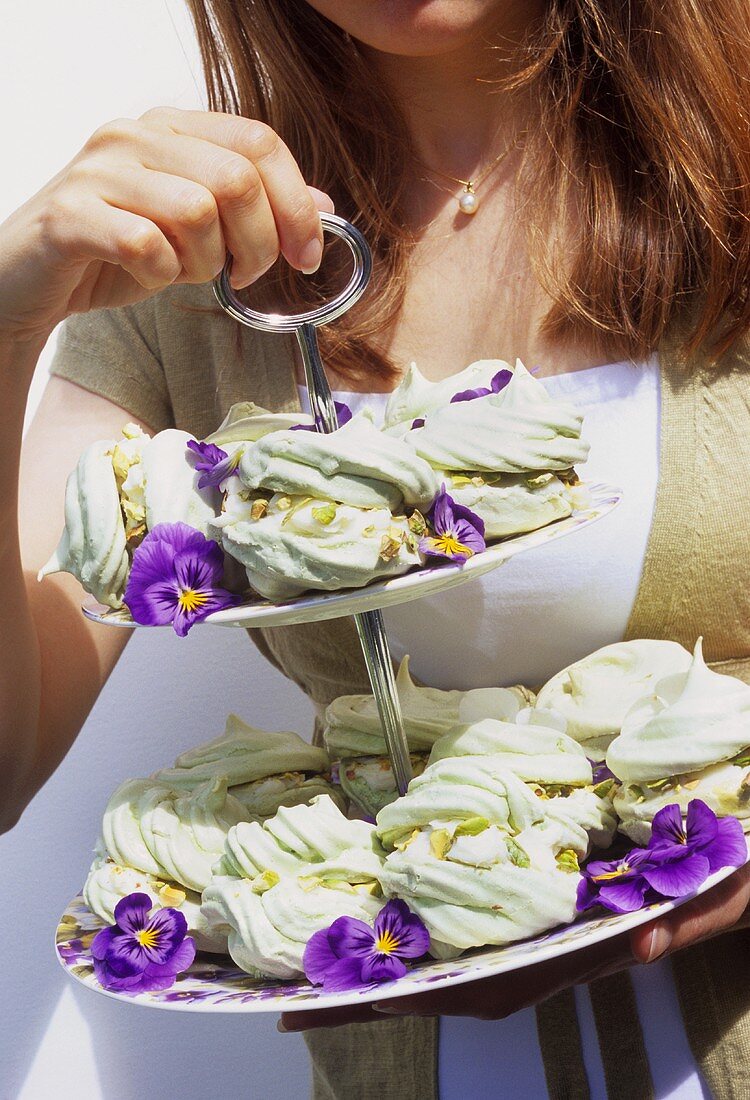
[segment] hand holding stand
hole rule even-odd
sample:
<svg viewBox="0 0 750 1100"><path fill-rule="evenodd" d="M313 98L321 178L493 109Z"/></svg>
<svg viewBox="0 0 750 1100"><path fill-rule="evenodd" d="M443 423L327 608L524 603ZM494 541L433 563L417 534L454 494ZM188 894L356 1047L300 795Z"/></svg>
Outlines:
<svg viewBox="0 0 750 1100"><path fill-rule="evenodd" d="M320 213L323 229L344 240L352 252L354 267L348 283L334 299L310 311L289 315L261 313L246 306L237 298L230 284L232 260L229 256L221 274L214 284L215 294L222 308L239 323L259 330L283 333L295 332L301 350L314 424L317 431L329 433L339 428L335 406L318 347L316 328L341 316L361 297L371 277L372 259L368 244L358 229L337 215ZM404 794L412 777L410 758L387 638L381 611L375 610L358 614L354 617L399 794Z"/></svg>

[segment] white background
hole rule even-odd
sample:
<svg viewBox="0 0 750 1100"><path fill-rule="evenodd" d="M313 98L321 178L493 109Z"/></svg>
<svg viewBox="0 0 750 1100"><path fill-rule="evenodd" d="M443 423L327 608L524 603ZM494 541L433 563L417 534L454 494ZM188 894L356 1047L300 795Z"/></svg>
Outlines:
<svg viewBox="0 0 750 1100"><path fill-rule="evenodd" d="M303 695L260 659L244 632L197 630L181 641L167 631L139 632L130 644L72 751L11 833L0 838L0 1100L128 1100L156 1094L200 1100L297 1100L308 1095L309 1079L305 1047L300 1037L278 1035L274 1017L188 1015L126 1006L73 985L54 961L53 936L58 914L83 883L106 798L123 778L145 774L171 761L180 749L219 733L230 709L260 727L310 732L311 710ZM0 43L0 117L2 121L0 221L52 176L103 121L120 116L134 117L155 104L200 107L202 92L191 27L179 0L40 0L29 5L4 5ZM38 372L28 406L32 414L44 384L51 345Z"/></svg>

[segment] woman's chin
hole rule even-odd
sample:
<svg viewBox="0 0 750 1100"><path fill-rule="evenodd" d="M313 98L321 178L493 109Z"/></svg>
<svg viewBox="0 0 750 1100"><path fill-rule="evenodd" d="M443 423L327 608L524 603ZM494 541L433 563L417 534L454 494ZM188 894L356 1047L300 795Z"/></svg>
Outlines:
<svg viewBox="0 0 750 1100"><path fill-rule="evenodd" d="M531 5L522 5L526 13L519 12L516 0L307 0L310 6L364 45L383 53L416 57L428 57L447 53L467 45L483 32L503 25L505 14L514 23L528 24Z"/></svg>

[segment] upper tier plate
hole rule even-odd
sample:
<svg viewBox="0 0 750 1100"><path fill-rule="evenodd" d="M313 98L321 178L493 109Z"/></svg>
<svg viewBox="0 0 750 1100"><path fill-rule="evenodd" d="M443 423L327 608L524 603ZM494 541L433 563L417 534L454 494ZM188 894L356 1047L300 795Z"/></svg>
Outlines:
<svg viewBox="0 0 750 1100"><path fill-rule="evenodd" d="M515 555L561 537L590 524L610 512L622 499L622 491L607 484L599 483L587 486L591 505L545 527L491 544L486 551L471 558L462 565L446 561L421 568L393 578L373 582L362 588L329 592L311 591L294 599L275 604L259 597L240 606L213 613L203 621L208 624L249 628L277 626L333 619L408 602L461 584L491 571ZM111 610L92 601L84 604L83 611L87 618L108 625L131 628L137 626L125 612Z"/></svg>
<svg viewBox="0 0 750 1100"><path fill-rule="evenodd" d="M70 975L93 990L127 1002L159 1008L204 1012L273 1012L311 1010L351 1006L450 987L520 969L580 950L660 917L715 886L736 869L728 867L714 873L689 897L655 904L632 913L616 914L597 909L571 923L514 945L476 949L456 959L444 961L430 959L415 964L402 979L381 985L338 993L327 993L303 979L288 982L255 980L238 968L229 957L199 953L190 969L178 977L173 987L164 991L132 995L105 991L94 976L90 943L104 923L87 908L81 896L74 898L61 918L56 937L58 960Z"/></svg>

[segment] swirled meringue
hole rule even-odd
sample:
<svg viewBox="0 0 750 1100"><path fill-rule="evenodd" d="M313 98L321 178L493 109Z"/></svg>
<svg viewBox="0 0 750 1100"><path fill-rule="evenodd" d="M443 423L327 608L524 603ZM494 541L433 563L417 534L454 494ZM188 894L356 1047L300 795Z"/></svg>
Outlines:
<svg viewBox="0 0 750 1100"><path fill-rule="evenodd" d="M289 599L309 589L329 591L363 586L375 579L399 575L422 563L423 559L405 517L396 517L386 508L361 508L318 499L273 494L261 518L236 519L236 514L225 513L212 524L212 531L228 554L244 565L249 583L261 595L274 602Z"/></svg>
<svg viewBox="0 0 750 1100"><path fill-rule="evenodd" d="M533 694L523 687L474 689L469 691L448 691L415 684L409 672L409 657L405 655L398 669L396 684L409 748L415 752L429 751L437 739L461 721L467 723L486 717L513 721L520 710L534 700ZM386 746L374 696L367 694L340 696L329 705L325 713L324 741L332 758L337 759L358 756L379 756L385 754Z"/></svg>
<svg viewBox="0 0 750 1100"><path fill-rule="evenodd" d="M281 431L265 436L244 452L238 470L239 478L247 488L269 490L294 497L307 497L365 508L384 508L394 512L403 510L404 506L428 508L439 488L434 472L408 445L381 432L362 414L358 414L333 433Z"/></svg>
<svg viewBox="0 0 750 1100"><path fill-rule="evenodd" d="M471 364L458 373L437 382L431 382L422 375L414 361L409 365L399 385L392 393L387 403L384 418L384 429L389 430L397 429L402 425L410 427L412 421L450 403L453 396L461 391L480 387L489 388L494 377L499 371L512 369L509 363L501 360L480 360Z"/></svg>
<svg viewBox="0 0 750 1100"><path fill-rule="evenodd" d="M87 907L109 925L115 923L114 911L120 900L134 892L144 893L151 899L152 907L178 909L186 918L189 933L194 939L198 949L215 953L225 953L227 949L227 939L225 935L209 932L205 919L201 912L201 897L198 893L181 889L173 884L136 870L119 865L100 852L93 861L82 892Z"/></svg>
<svg viewBox="0 0 750 1100"><path fill-rule="evenodd" d="M211 488L200 489L187 443L192 437L184 431L169 428L150 438L137 425L127 424L121 439L94 442L85 449L67 482L65 501L65 527L55 552L38 574L38 579L56 572L70 572L101 604L120 609L130 566L130 550L141 536L159 523L183 522L206 534L209 522L219 511L219 495Z"/></svg>
<svg viewBox="0 0 750 1100"><path fill-rule="evenodd" d="M624 718L619 736L612 742L607 753L607 765L622 782L651 781L695 771L731 758L750 745L750 686L734 677L717 673L708 668L703 658L701 639L698 639L689 669L656 681L652 692L635 703Z"/></svg>
<svg viewBox="0 0 750 1100"><path fill-rule="evenodd" d="M227 716L224 734L188 750L177 757L174 767L162 769L154 774L154 780L169 787L189 789L218 777L225 777L230 789L289 772L324 772L329 766L329 758L324 749L309 744L292 731L271 732L258 729L244 722L235 713Z"/></svg>
<svg viewBox="0 0 750 1100"><path fill-rule="evenodd" d="M343 810L346 805L344 794L322 775L312 775L308 777L302 772L294 771L271 775L245 784L229 788L231 795L244 805L252 817L265 818L273 816L281 807L308 804L315 798L321 795L327 795Z"/></svg>
<svg viewBox="0 0 750 1100"><path fill-rule="evenodd" d="M588 498L585 490L579 485L569 485L549 473L532 476L500 475L487 479L477 474L467 476L445 473L444 478L451 496L455 501L480 515L484 522L486 539L493 540L538 529L570 515L575 508L586 504Z"/></svg>
<svg viewBox="0 0 750 1100"><path fill-rule="evenodd" d="M443 404L428 413L423 426L412 429L402 438L412 446L417 454L437 470L519 474L532 471L543 472L567 470L586 459L590 447L581 438L582 417L572 405L552 399L541 382L535 379L518 360L509 384L498 393L466 401Z"/></svg>
<svg viewBox="0 0 750 1100"><path fill-rule="evenodd" d="M228 444L257 441L270 433L288 429L298 424L309 425L313 423L311 415L300 412L271 412L252 402L240 402L232 405L218 429L205 438L205 442L224 447Z"/></svg>
<svg viewBox="0 0 750 1100"><path fill-rule="evenodd" d="M567 667L550 679L539 691L536 706L561 713L567 721L567 733L583 745L589 758L596 761L603 760L609 744L620 731L629 708L640 698L650 693L658 681L667 675L686 671L691 661L690 653L680 645L670 641L642 639L608 645Z"/></svg>
<svg viewBox="0 0 750 1100"><path fill-rule="evenodd" d="M118 864L173 881L192 890L201 891L211 879L211 868L222 854L227 834L231 826L249 817L245 808L227 793L226 778L216 778L196 787L193 791L180 791L166 786L153 779L128 780L115 791L106 808L103 820L103 834L108 854Z"/></svg>

